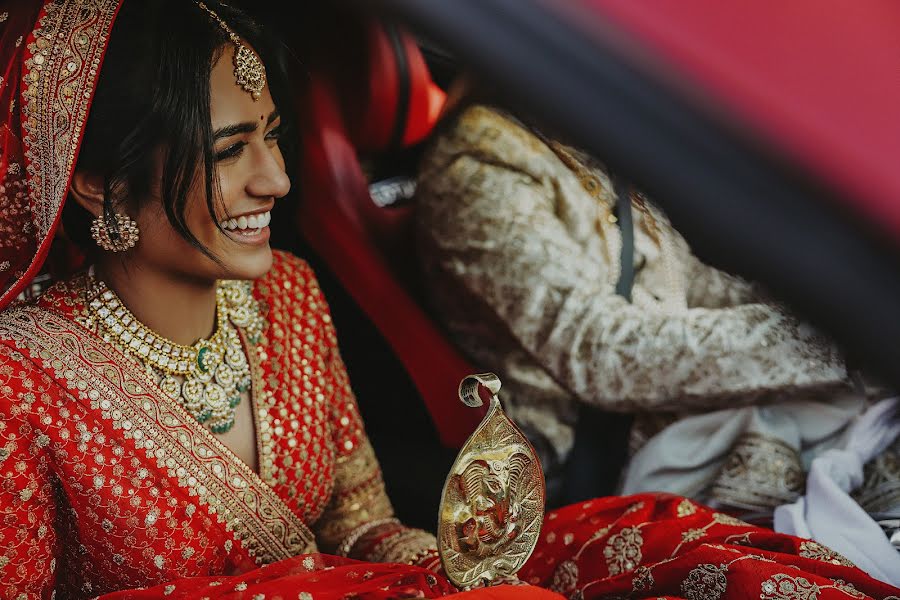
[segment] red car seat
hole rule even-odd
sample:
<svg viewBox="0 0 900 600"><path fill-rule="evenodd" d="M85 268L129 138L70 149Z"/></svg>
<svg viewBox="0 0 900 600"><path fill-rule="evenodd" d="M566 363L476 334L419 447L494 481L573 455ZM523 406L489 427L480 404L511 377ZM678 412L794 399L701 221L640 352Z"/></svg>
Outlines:
<svg viewBox="0 0 900 600"><path fill-rule="evenodd" d="M458 351L416 299L417 266L412 235L413 205L379 207L371 199L367 179L358 157L360 153L374 153L418 144L428 135L436 121L445 95L432 81L419 48L411 37L377 21L365 24L363 60L349 61L340 46L348 41L331 35L325 44L335 44L333 53L315 55L309 65L308 90L303 94L302 155L300 174L302 198L296 218L300 232L393 348L421 396L445 446L459 448L481 419L478 411L462 406L455 393L459 382L466 375L477 371Z"/></svg>

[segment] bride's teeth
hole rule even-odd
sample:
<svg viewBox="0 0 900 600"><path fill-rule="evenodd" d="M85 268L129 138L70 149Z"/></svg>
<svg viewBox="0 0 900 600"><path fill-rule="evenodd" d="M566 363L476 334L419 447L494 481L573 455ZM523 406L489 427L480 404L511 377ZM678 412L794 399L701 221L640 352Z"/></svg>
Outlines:
<svg viewBox="0 0 900 600"><path fill-rule="evenodd" d="M219 224L223 229L232 230L243 230L249 233L258 233L263 228L269 225L271 221L271 211L254 215L238 217L223 221Z"/></svg>

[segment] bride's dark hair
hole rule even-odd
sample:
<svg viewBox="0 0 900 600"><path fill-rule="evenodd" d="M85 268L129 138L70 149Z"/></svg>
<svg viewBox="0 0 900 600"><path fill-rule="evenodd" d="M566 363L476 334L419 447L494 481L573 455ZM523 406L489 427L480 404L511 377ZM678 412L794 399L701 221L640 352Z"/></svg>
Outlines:
<svg viewBox="0 0 900 600"><path fill-rule="evenodd" d="M179 234L209 256L215 259L187 228L185 214L188 192L197 173L205 173L206 206L216 222L215 203L218 197L210 109L210 72L229 42L225 31L192 0L124 0L113 27L75 168L104 178L105 194L104 211L112 211L124 201L135 209L154 183L156 150L162 150L163 164L159 191L167 218ZM212 0L205 0L208 7L218 13L228 26L260 55L266 67L267 83L276 106L281 107L283 128L290 113L283 48L244 12ZM63 220L67 235L87 251L94 247L89 234L91 215L75 202L66 202Z"/></svg>

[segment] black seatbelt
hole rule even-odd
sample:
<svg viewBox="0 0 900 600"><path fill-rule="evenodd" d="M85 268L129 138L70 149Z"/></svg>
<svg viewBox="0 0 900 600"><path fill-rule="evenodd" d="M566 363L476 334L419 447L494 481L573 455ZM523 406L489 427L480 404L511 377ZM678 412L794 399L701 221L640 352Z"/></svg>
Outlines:
<svg viewBox="0 0 900 600"><path fill-rule="evenodd" d="M630 302L634 280L634 230L631 197L631 185L616 180L615 187L617 198L615 213L620 231L622 243L620 255L620 273L615 292Z"/></svg>

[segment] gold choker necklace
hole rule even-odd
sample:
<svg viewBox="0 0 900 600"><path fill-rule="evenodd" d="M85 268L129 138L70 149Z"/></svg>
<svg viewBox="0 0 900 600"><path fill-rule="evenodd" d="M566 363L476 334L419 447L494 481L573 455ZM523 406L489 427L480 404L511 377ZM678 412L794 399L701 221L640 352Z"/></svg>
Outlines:
<svg viewBox="0 0 900 600"><path fill-rule="evenodd" d="M91 274L91 292L88 302L89 316L85 323L89 328L98 330L105 339L142 363L166 395L178 402L198 421L215 433L225 433L234 426L236 409L243 393L251 387L250 366L237 328L241 328L252 345L258 343L264 324L258 303L252 296L250 282L227 280L218 282L216 292L216 327L213 335L190 346L181 345L159 336L137 320L112 290Z"/></svg>

